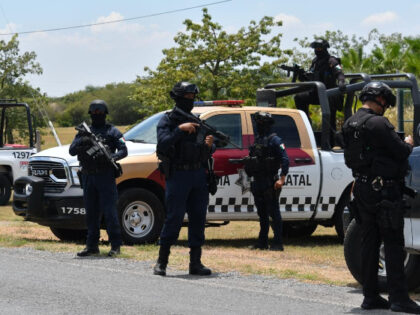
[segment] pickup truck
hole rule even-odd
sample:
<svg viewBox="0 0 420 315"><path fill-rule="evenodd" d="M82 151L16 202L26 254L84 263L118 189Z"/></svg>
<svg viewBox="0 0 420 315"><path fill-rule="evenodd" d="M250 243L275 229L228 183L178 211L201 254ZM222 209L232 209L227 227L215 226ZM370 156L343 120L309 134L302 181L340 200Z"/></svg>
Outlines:
<svg viewBox="0 0 420 315"><path fill-rule="evenodd" d="M290 236L310 236L319 224L326 226L334 226L340 239L344 239L343 214L350 199L350 191L353 178L349 169L345 166L343 152L339 147L332 147L329 123L330 113L327 96L341 92L336 89L327 90L322 82L312 82L271 84L257 91L257 107L243 106L237 101L220 101L197 103L192 112L218 130L226 134L240 149L230 145L222 146L220 141L214 156L216 174L220 176L217 193L210 197L207 220L210 224L239 220L259 220L249 186L249 181L241 165L230 162L248 155L248 146L253 143L254 131L251 115L257 111L269 111L275 120L273 129L284 141L290 161L290 169L279 200L280 208L284 222L284 233ZM29 173L15 182L13 208L16 214L25 216L26 220L49 226L54 234L62 240L76 240L84 237L86 228L84 216L85 212L80 184L76 174L79 167L77 159L69 155L67 145L46 150L33 155L29 162ZM124 134L128 149L128 156L120 162L124 172L116 181L119 193L118 210L124 243L137 243L154 242L158 237L165 217L164 196L165 182L157 167L158 161L156 154L156 125L165 112L160 112L139 123ZM299 110L276 107L281 98L309 89L317 89L322 111L322 130L314 132L306 114ZM354 91L359 90L369 81L369 76L362 74L349 75L348 95L345 108L351 108ZM55 176L60 169L62 177Z"/></svg>

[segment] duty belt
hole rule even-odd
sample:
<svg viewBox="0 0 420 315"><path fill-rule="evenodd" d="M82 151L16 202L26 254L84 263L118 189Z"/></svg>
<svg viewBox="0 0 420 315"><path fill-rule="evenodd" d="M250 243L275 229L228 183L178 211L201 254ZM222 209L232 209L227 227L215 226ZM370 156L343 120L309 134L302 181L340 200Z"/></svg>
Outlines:
<svg viewBox="0 0 420 315"><path fill-rule="evenodd" d="M196 162L198 163L188 164L175 164L174 167L175 170L196 170L201 168L202 166L201 162Z"/></svg>
<svg viewBox="0 0 420 315"><path fill-rule="evenodd" d="M355 177L356 181L359 181L366 184L371 184L372 189L375 191L380 191L385 187L391 187L396 185L397 181L392 179L384 179L383 177L379 176L374 177L366 175L356 174L355 173Z"/></svg>

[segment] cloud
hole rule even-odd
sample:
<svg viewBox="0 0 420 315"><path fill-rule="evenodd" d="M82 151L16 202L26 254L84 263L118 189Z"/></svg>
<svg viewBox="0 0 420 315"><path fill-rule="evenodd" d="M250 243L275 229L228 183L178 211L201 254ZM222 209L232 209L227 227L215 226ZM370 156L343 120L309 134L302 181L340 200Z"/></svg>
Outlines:
<svg viewBox="0 0 420 315"><path fill-rule="evenodd" d="M91 31L95 33L102 32L107 32L111 31L118 32L135 32L143 30L145 28L141 24L135 23L128 23L123 21L120 22L105 24L91 26ZM124 19L124 16L117 12L112 12L107 16L102 16L97 19L94 23L104 23L122 20Z"/></svg>
<svg viewBox="0 0 420 315"><path fill-rule="evenodd" d="M394 21L395 21L399 18L397 14L396 13L391 11L386 11L388 12L384 12L376 14L371 15L362 20L361 24L367 26L373 26L380 25Z"/></svg>
<svg viewBox="0 0 420 315"><path fill-rule="evenodd" d="M281 13L275 16L275 21L282 21L283 23L283 27L287 28L289 27L302 26L303 24L301 20L295 16L291 15L283 14L285 13Z"/></svg>

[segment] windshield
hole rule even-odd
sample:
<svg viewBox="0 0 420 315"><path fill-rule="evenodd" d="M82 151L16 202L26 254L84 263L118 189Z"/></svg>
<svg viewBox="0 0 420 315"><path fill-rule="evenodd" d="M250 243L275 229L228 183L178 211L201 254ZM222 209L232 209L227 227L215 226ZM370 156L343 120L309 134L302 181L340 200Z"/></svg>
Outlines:
<svg viewBox="0 0 420 315"><path fill-rule="evenodd" d="M129 130L124 134L125 141L130 141L142 143L146 143L157 144L157 125L159 121L165 113L161 112L154 115L146 119L135 126Z"/></svg>

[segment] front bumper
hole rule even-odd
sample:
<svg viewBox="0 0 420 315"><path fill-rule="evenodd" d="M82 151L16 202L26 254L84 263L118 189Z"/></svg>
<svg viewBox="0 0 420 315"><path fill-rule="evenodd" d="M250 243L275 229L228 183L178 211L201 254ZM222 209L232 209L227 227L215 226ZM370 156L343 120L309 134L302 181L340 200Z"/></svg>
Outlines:
<svg viewBox="0 0 420 315"><path fill-rule="evenodd" d="M16 179L14 186L14 194L12 206L16 215L24 216L27 221L35 222L42 225L59 228L74 229L86 229L85 216L85 211L83 197L83 190L79 187L71 187L63 192L58 194L48 194L44 193L44 179L33 176L26 176Z"/></svg>

